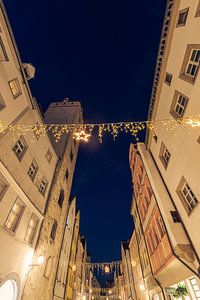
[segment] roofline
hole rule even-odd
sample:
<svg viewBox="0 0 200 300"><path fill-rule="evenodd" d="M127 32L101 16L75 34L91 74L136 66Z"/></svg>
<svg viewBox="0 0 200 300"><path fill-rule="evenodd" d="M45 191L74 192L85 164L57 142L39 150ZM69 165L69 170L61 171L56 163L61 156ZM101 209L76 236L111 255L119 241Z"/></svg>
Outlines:
<svg viewBox="0 0 200 300"><path fill-rule="evenodd" d="M149 107L148 114L148 120L154 120L155 118L155 112L156 106L154 105L158 103L158 87L161 83L161 81L162 77L161 77L163 69L166 65L167 51L165 50L170 48L169 47L171 43L171 35L169 38L169 33L171 28L173 28L172 19L173 13L176 12L175 6L178 7L179 5L180 0L167 0L163 24L161 34L160 43L158 49L157 59L156 64L154 75L153 85L151 94ZM145 144L148 145L149 141L149 129L147 129L146 133Z"/></svg>
<svg viewBox="0 0 200 300"><path fill-rule="evenodd" d="M32 95L27 79L25 74L22 62L17 45L14 36L10 23L6 10L5 6L4 5L3 0L0 0L0 7L2 11L6 25L7 25L7 29L9 33L10 37L13 47L15 53L20 69L22 77L26 86L29 97L30 102L32 110L33 109L35 108L35 102Z"/></svg>

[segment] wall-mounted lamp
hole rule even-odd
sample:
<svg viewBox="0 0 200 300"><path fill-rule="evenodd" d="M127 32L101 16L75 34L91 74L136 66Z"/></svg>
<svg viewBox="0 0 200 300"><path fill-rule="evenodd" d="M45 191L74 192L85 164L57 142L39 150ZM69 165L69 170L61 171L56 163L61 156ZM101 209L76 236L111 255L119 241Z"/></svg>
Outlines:
<svg viewBox="0 0 200 300"><path fill-rule="evenodd" d="M43 264L45 260L45 258L42 254L41 256L38 256L36 260L36 263L28 265L31 266L33 267L34 266L39 266Z"/></svg>

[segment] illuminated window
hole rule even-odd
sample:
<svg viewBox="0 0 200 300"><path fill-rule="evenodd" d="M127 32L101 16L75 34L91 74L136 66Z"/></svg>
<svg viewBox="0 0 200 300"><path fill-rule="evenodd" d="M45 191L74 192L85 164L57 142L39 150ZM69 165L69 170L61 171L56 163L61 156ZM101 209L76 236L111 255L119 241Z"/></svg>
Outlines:
<svg viewBox="0 0 200 300"><path fill-rule="evenodd" d="M25 140L23 136L21 136L17 142L15 144L12 149L19 160L21 160L25 153L27 149L28 148Z"/></svg>
<svg viewBox="0 0 200 300"><path fill-rule="evenodd" d="M200 289L197 283L195 278L194 277L189 279L194 293L197 300L200 300Z"/></svg>
<svg viewBox="0 0 200 300"><path fill-rule="evenodd" d="M25 206L23 202L19 199L17 199L11 210L5 223L5 227L10 230L10 231L15 232L18 225L21 217L25 208Z"/></svg>
<svg viewBox="0 0 200 300"><path fill-rule="evenodd" d="M28 173L28 174L32 181L34 181L36 175L39 167L38 166L37 162L33 159L33 160L29 168Z"/></svg>
<svg viewBox="0 0 200 300"><path fill-rule="evenodd" d="M189 8L185 8L187 9L184 9L179 12L178 18L177 27L184 26L186 23L187 18L188 14Z"/></svg>
<svg viewBox="0 0 200 300"><path fill-rule="evenodd" d="M8 300L12 299L13 300L17 300L18 298L18 291L16 282L13 280L8 280L4 282L0 287L0 299L4 300Z"/></svg>
<svg viewBox="0 0 200 300"><path fill-rule="evenodd" d="M8 61L8 57L6 51L5 46L4 46L2 38L0 36L0 62Z"/></svg>
<svg viewBox="0 0 200 300"><path fill-rule="evenodd" d="M175 91L174 97L172 103L171 109L170 111L173 116L173 117L178 118L182 118L185 112L187 104L189 99L184 95L180 93L177 91Z"/></svg>
<svg viewBox="0 0 200 300"><path fill-rule="evenodd" d="M19 82L17 78L14 79L8 82L10 89L14 98L15 99L22 94L22 93Z"/></svg>
<svg viewBox="0 0 200 300"><path fill-rule="evenodd" d="M32 215L27 228L24 240L30 244L32 245L34 241L35 236L39 222L39 220L36 215L32 214L34 215Z"/></svg>

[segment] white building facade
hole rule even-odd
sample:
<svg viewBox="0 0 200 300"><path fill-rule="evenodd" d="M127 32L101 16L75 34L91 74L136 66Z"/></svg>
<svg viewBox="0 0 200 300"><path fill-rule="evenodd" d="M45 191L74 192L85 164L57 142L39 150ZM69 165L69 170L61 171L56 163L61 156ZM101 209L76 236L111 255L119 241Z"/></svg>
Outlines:
<svg viewBox="0 0 200 300"><path fill-rule="evenodd" d="M8 125L27 124L31 125L36 130L26 133L5 131L0 133L0 246L0 299L20 299L24 284L30 269L36 267L38 261L33 261L32 259L35 247L37 241L47 202L48 196L54 173L57 161L57 157L48 137L41 134L37 131L40 125L44 123L36 102L32 96L28 83L29 79L34 76L34 69L31 65L27 65L22 64L18 51L2 1L0 1L0 84L1 88L0 93L0 120Z"/></svg>

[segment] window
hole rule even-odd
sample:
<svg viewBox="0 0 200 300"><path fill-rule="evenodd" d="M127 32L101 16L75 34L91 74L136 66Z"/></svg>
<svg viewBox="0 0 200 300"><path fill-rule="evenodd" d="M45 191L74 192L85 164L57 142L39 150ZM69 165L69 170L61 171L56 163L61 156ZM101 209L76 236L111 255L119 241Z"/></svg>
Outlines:
<svg viewBox="0 0 200 300"><path fill-rule="evenodd" d="M47 188L48 182L46 178L44 177L43 177L40 183L39 187L39 191L44 197Z"/></svg>
<svg viewBox="0 0 200 300"><path fill-rule="evenodd" d="M195 17L199 17L200 15L200 1L199 1L196 12Z"/></svg>
<svg viewBox="0 0 200 300"><path fill-rule="evenodd" d="M25 206L23 202L19 199L17 199L11 210L5 223L5 227L9 230L13 232L15 232L19 223L21 217L23 213Z"/></svg>
<svg viewBox="0 0 200 300"><path fill-rule="evenodd" d="M190 281L190 285L191 283L192 288L197 300L200 300L200 288L197 283L195 277L193 277L189 279Z"/></svg>
<svg viewBox="0 0 200 300"><path fill-rule="evenodd" d="M200 45L196 44L189 44L187 47L182 65L180 74L180 78L189 82L190 83L194 83L195 80L197 76L199 70L200 56Z"/></svg>
<svg viewBox="0 0 200 300"><path fill-rule="evenodd" d="M174 98L172 104L171 109L170 111L173 116L173 117L178 118L182 118L185 112L188 101L188 98L182 94L177 91L175 91Z"/></svg>
<svg viewBox="0 0 200 300"><path fill-rule="evenodd" d="M37 162L33 159L33 160L29 168L28 173L28 174L32 181L34 181L36 175L39 167L38 166Z"/></svg>
<svg viewBox="0 0 200 300"><path fill-rule="evenodd" d="M14 98L15 99L22 94L22 93L19 82L17 78L14 79L8 82L10 89Z"/></svg>
<svg viewBox="0 0 200 300"><path fill-rule="evenodd" d="M52 240L55 240L57 228L57 222L55 219L54 221L51 232L50 237Z"/></svg>
<svg viewBox="0 0 200 300"><path fill-rule="evenodd" d="M7 182L1 174L0 175L0 201L2 199L6 192L9 186Z"/></svg>
<svg viewBox="0 0 200 300"><path fill-rule="evenodd" d="M63 188L60 192L59 198L58 201L59 206L62 207L64 199L64 192Z"/></svg>
<svg viewBox="0 0 200 300"><path fill-rule="evenodd" d="M0 111L6 107L5 103L0 93Z"/></svg>
<svg viewBox="0 0 200 300"><path fill-rule="evenodd" d="M37 229L39 222L39 220L36 215L32 214L32 215L27 228L24 240L30 244L32 245L33 244Z"/></svg>
<svg viewBox="0 0 200 300"><path fill-rule="evenodd" d="M72 150L71 150L70 154L70 158L71 162L73 161L73 157L74 157Z"/></svg>
<svg viewBox="0 0 200 300"><path fill-rule="evenodd" d="M172 218L174 223L180 223L180 219L179 215L177 211L170 211Z"/></svg>
<svg viewBox="0 0 200 300"><path fill-rule="evenodd" d="M162 220L161 217L156 217L155 220L159 234L160 234L160 238L162 238L164 236L165 232L165 228Z"/></svg>
<svg viewBox="0 0 200 300"><path fill-rule="evenodd" d="M157 135L154 134L153 137L155 142L157 143L158 139Z"/></svg>
<svg viewBox="0 0 200 300"><path fill-rule="evenodd" d="M168 166L171 155L167 148L166 147L163 142L161 143L160 156L159 154L162 163L165 168L167 168L167 166Z"/></svg>
<svg viewBox="0 0 200 300"><path fill-rule="evenodd" d="M66 172L65 177L66 175L66 180L68 180L69 176L69 170L67 168Z"/></svg>
<svg viewBox="0 0 200 300"><path fill-rule="evenodd" d="M2 38L0 36L0 62L8 61L8 57L5 49L5 46L4 46Z"/></svg>
<svg viewBox="0 0 200 300"><path fill-rule="evenodd" d="M184 178L182 178L178 187L177 191L179 195L183 205L186 210L188 214L190 214L198 204L198 201L196 197L191 188Z"/></svg>
<svg viewBox="0 0 200 300"><path fill-rule="evenodd" d="M45 156L48 162L50 163L52 158L52 154L50 150L51 149L48 149L46 155Z"/></svg>
<svg viewBox="0 0 200 300"><path fill-rule="evenodd" d="M189 8L188 8L181 10L179 13L177 25L177 27L184 26L186 23L187 18L188 14Z"/></svg>
<svg viewBox="0 0 200 300"><path fill-rule="evenodd" d="M193 78L195 78L199 67L200 57L200 50L192 50L191 53L190 57L186 70L186 74L192 77Z"/></svg>
<svg viewBox="0 0 200 300"><path fill-rule="evenodd" d="M165 79L165 83L169 85L171 85L172 77L174 75L167 73L166 74Z"/></svg>
<svg viewBox="0 0 200 300"><path fill-rule="evenodd" d="M21 160L23 157L27 149L28 148L25 140L23 136L21 136L17 142L15 144L12 149L19 160Z"/></svg>

